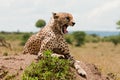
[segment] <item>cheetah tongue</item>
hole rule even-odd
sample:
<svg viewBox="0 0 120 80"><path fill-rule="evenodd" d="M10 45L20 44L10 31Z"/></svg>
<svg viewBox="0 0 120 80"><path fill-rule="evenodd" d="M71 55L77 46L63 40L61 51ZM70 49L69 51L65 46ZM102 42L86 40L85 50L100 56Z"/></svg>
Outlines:
<svg viewBox="0 0 120 80"><path fill-rule="evenodd" d="M68 33L67 28L65 25L64 30L64 34Z"/></svg>

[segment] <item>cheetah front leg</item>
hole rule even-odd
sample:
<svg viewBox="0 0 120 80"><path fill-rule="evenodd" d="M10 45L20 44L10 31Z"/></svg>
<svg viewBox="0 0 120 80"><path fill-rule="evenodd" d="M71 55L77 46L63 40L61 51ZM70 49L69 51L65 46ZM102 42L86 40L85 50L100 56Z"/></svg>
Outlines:
<svg viewBox="0 0 120 80"><path fill-rule="evenodd" d="M80 61L73 59L75 58L70 55L66 55L67 57L71 62L71 65L74 69L75 67L75 69L79 75L85 78L87 78L87 74L85 70L81 67L79 63L80 63Z"/></svg>
<svg viewBox="0 0 120 80"><path fill-rule="evenodd" d="M43 52L48 50L52 50L53 46L52 47L51 41L54 41L52 39L48 37L49 38L44 39L41 43L40 49L38 53L38 59L41 59L43 56Z"/></svg>
<svg viewBox="0 0 120 80"><path fill-rule="evenodd" d="M81 67L79 63L80 63L80 61L73 59L74 58L69 55L68 59L69 59L71 63L70 63L73 68L75 68L75 69L79 75L85 78L87 78L87 74L83 68ZM52 57L57 57L61 59L66 59L65 56L58 54L54 53L53 55L52 53Z"/></svg>
<svg viewBox="0 0 120 80"><path fill-rule="evenodd" d="M61 53L62 51L65 58L70 60L71 62L71 66L73 66L76 70L78 74L85 78L87 77L87 74L85 70L80 66L79 61L74 59L70 54L69 49L67 44L63 39L61 43L60 41L59 49L60 47Z"/></svg>
<svg viewBox="0 0 120 80"><path fill-rule="evenodd" d="M79 63L80 63L80 61L73 59L75 60L71 60L73 61L73 66L76 70L79 75L85 78L87 78L87 74L85 70L81 67Z"/></svg>

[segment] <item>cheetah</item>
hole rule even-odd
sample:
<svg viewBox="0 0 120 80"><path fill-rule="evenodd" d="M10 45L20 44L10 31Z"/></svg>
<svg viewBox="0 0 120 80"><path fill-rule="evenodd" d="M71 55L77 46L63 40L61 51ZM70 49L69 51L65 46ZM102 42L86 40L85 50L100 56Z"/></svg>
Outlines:
<svg viewBox="0 0 120 80"><path fill-rule="evenodd" d="M69 13L60 12L58 13L52 13L52 16L48 24L41 29L38 33L31 36L26 43L24 47L24 49L23 53L28 53L38 55L38 58L40 58L43 52L47 50L51 50L54 53L60 54L61 55L65 55L63 56L67 59L71 59L74 63L76 65L78 61L77 61L71 57L69 49L67 43L64 38L64 34L68 33L67 29L69 25L70 26L74 26L75 24L74 19L73 21L73 16ZM78 70L83 69L80 67L78 67L78 65L74 67ZM82 71L82 74L85 75L86 75L85 71ZM81 73L80 71L77 73Z"/></svg>
<svg viewBox="0 0 120 80"><path fill-rule="evenodd" d="M53 13L53 16L48 24L49 25L47 25L40 30L37 34L31 36L26 43L24 47L24 53L27 53L39 55L39 53L41 53L47 50L51 50L55 53L61 54L64 55L68 55L70 53L68 47L67 43L64 38L63 34L66 34L68 32L67 29L68 26L72 26L76 23L73 20L73 18L71 14L65 13Z"/></svg>

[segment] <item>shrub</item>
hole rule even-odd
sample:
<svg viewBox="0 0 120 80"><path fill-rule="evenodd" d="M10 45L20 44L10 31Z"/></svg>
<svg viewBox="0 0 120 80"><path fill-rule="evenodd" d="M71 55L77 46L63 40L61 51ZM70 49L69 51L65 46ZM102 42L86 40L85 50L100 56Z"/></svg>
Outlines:
<svg viewBox="0 0 120 80"><path fill-rule="evenodd" d="M76 42L75 46L80 46L84 44L85 43L85 39L86 33L82 31L77 31L73 32L73 35L74 39Z"/></svg>
<svg viewBox="0 0 120 80"><path fill-rule="evenodd" d="M3 56L8 56L8 54L9 53L5 52L4 51Z"/></svg>
<svg viewBox="0 0 120 80"><path fill-rule="evenodd" d="M112 42L115 46L119 43L120 43L120 37L116 37L114 36L111 40Z"/></svg>
<svg viewBox="0 0 120 80"><path fill-rule="evenodd" d="M100 37L94 37L92 40L93 43L97 43L101 41Z"/></svg>
<svg viewBox="0 0 120 80"><path fill-rule="evenodd" d="M96 34L90 34L90 36L94 37L98 37L98 35Z"/></svg>
<svg viewBox="0 0 120 80"><path fill-rule="evenodd" d="M101 41L102 41L102 37L99 36L95 34L91 34L89 35L90 34L86 35L85 40L85 42L88 42L97 43Z"/></svg>
<svg viewBox="0 0 120 80"><path fill-rule="evenodd" d="M71 34L67 34L65 37L65 39L67 43L72 45L73 43L73 38Z"/></svg>
<svg viewBox="0 0 120 80"><path fill-rule="evenodd" d="M116 28L119 29L120 29L120 20L116 23L119 27Z"/></svg>
<svg viewBox="0 0 120 80"><path fill-rule="evenodd" d="M45 53L44 51L43 58L37 63L33 63L28 67L26 69L23 74L22 79L23 80L74 80L74 77L73 72L70 71L70 61L68 60L62 59L56 58L58 57L53 57L52 58L51 53L50 51L46 51Z"/></svg>
<svg viewBox="0 0 120 80"><path fill-rule="evenodd" d="M115 46L120 43L120 35L116 36L112 36L104 37L104 39L103 40L108 42L112 42Z"/></svg>
<svg viewBox="0 0 120 80"><path fill-rule="evenodd" d="M41 19L40 19L36 22L35 26L38 28L40 28L46 25L46 24L45 20Z"/></svg>

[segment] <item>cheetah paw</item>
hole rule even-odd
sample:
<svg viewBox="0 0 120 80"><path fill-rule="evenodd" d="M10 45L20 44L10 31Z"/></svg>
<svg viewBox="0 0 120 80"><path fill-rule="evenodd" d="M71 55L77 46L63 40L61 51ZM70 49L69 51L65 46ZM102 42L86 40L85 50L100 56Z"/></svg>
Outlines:
<svg viewBox="0 0 120 80"><path fill-rule="evenodd" d="M82 68L81 67L79 64L80 61L76 60L74 64L75 69L76 69L78 74L83 77L86 78L87 76L87 75L86 71Z"/></svg>

